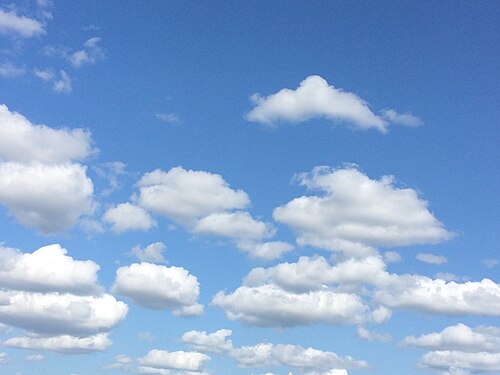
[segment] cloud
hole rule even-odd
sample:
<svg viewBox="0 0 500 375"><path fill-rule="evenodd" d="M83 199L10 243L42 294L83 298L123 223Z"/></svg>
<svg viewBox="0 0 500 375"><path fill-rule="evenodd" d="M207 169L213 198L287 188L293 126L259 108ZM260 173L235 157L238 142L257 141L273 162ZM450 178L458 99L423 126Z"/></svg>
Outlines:
<svg viewBox="0 0 500 375"><path fill-rule="evenodd" d="M84 48L73 53L67 56L67 57L70 62L74 67L78 68L84 65L92 65L105 58L104 50L98 45L102 38L94 37L87 40L84 44Z"/></svg>
<svg viewBox="0 0 500 375"><path fill-rule="evenodd" d="M278 241L273 241L258 243L260 242L249 241L245 241L239 240L237 243L238 250L239 249L246 252L253 258L265 260L273 260L278 258L294 249L294 247L286 242Z"/></svg>
<svg viewBox="0 0 500 375"><path fill-rule="evenodd" d="M131 230L141 230L146 231L156 226L156 222L148 213L148 212L141 207L128 203L123 203L107 210L103 216L103 220L112 225L112 230L119 233Z"/></svg>
<svg viewBox="0 0 500 375"><path fill-rule="evenodd" d="M451 374L457 373L456 370L462 370L475 372L496 372L500 371L500 353L477 352L473 353L458 351L434 351L426 353L422 358L420 362L420 366L437 370L446 370Z"/></svg>
<svg viewBox="0 0 500 375"><path fill-rule="evenodd" d="M216 354L226 353L233 349L231 340L226 340L227 337L231 336L232 331L227 329L222 329L208 335L206 331L190 331L183 334L181 341L189 346L190 348L203 353L218 353Z"/></svg>
<svg viewBox="0 0 500 375"><path fill-rule="evenodd" d="M5 11L0 8L0 34L14 35L18 36L22 38L30 38L36 36L41 35L45 33L44 25L40 21L24 16L17 15L16 11Z"/></svg>
<svg viewBox="0 0 500 375"><path fill-rule="evenodd" d="M405 338L401 343L403 346L412 346L425 348L433 350L441 350L471 352L483 352L500 353L500 328L492 326L480 326L475 328L471 328L463 323L447 327L442 332L428 334L417 337L411 336Z"/></svg>
<svg viewBox="0 0 500 375"><path fill-rule="evenodd" d="M177 222L184 223L190 223L199 218L231 209L241 209L246 207L250 202L248 195L243 190L233 190L223 178L219 175L203 171L187 170L181 167L175 167L166 172L158 169L143 175L138 184L140 191L137 203L144 208L157 214L163 215Z"/></svg>
<svg viewBox="0 0 500 375"><path fill-rule="evenodd" d="M155 116L158 119L164 122L169 123L175 124L181 122L181 120L178 115L177 115L173 113L156 113Z"/></svg>
<svg viewBox="0 0 500 375"><path fill-rule="evenodd" d="M296 90L283 89L274 94L264 97L259 94L255 94L250 98L255 105L246 116L246 120L267 125L280 121L285 121L298 123L317 118L324 118L338 122L345 122L358 129L368 129L373 128L385 133L391 121L405 125L415 125L420 124L421 120L409 114L399 114L393 110L384 110L381 117L372 112L366 102L355 94L331 86L325 79L314 74L302 81Z"/></svg>
<svg viewBox="0 0 500 375"><path fill-rule="evenodd" d="M318 350L310 347L306 349L296 345L286 344L280 344L262 343L252 346L245 346L234 349L230 352L230 356L237 360L238 364L243 367L264 367L285 366L310 370L327 370L333 367L340 368L364 368L368 366L366 362L353 359L352 357L341 357L335 353Z"/></svg>
<svg viewBox="0 0 500 375"><path fill-rule="evenodd" d="M370 331L367 329L361 326L360 325L357 329L356 333L359 338L369 341L388 342L392 340L392 336L389 334L382 334Z"/></svg>
<svg viewBox="0 0 500 375"><path fill-rule="evenodd" d="M72 92L72 81L70 77L66 71L62 70L60 72L60 78L54 81L52 88L55 92L64 93L68 93Z"/></svg>
<svg viewBox="0 0 500 375"><path fill-rule="evenodd" d="M486 266L486 267L491 268L492 268L498 265L499 263L498 259L493 259L489 258L491 259L485 259L480 262Z"/></svg>
<svg viewBox="0 0 500 375"><path fill-rule="evenodd" d="M97 272L100 267L92 261L78 261L67 255L67 250L57 244L42 247L31 253L23 253L16 249L0 248L0 287L4 288L34 292L64 292L82 295L97 294L101 292L101 288L97 283Z"/></svg>
<svg viewBox="0 0 500 375"><path fill-rule="evenodd" d="M38 78L44 81L48 82L53 80L55 76L53 71L49 69L34 69L33 71L33 75Z"/></svg>
<svg viewBox="0 0 500 375"><path fill-rule="evenodd" d="M92 336L84 337L76 337L68 335L53 336L49 337L37 336L35 337L31 336L13 337L3 341L2 344L9 347L32 350L48 350L61 353L68 354L85 353L105 350L111 346L111 342L108 338L108 333L101 333Z"/></svg>
<svg viewBox="0 0 500 375"><path fill-rule="evenodd" d="M198 220L193 228L193 232L198 234L213 235L239 240L260 240L264 238L268 238L274 235L274 229L271 224L266 223L253 219L248 212L236 211L238 212L231 212L213 213Z"/></svg>
<svg viewBox="0 0 500 375"><path fill-rule="evenodd" d="M199 292L199 284L197 278L181 267L169 267L148 263L133 264L128 267L120 267L116 273L116 279L111 291L114 293L130 298L136 303L144 307L154 309L172 309L180 315L198 315L202 313L202 306L197 303Z"/></svg>
<svg viewBox="0 0 500 375"><path fill-rule="evenodd" d="M295 293L284 290L273 284L266 284L253 287L242 286L227 295L222 291L217 293L212 300L212 304L224 309L229 320L240 320L249 325L260 326L271 326L282 327L325 323L334 324L356 324L365 322L368 318L367 316L368 308L359 297L353 294L335 292L331 290L320 290L303 293Z"/></svg>
<svg viewBox="0 0 500 375"><path fill-rule="evenodd" d="M149 368L157 370L174 370L195 372L202 372L205 365L211 358L204 354L196 352L189 352L179 351L171 352L155 349L149 352L146 356L139 359L138 361L141 367Z"/></svg>
<svg viewBox="0 0 500 375"><path fill-rule="evenodd" d="M298 245L309 245L333 251L340 251L350 255L362 256L374 253L374 248L379 246L388 247L441 242L453 237L427 208L427 202L419 198L415 190L407 188L398 188L394 186L394 178L386 175L379 180L373 180L353 167L334 169L327 167L315 167L312 172L296 175L299 183L311 189L323 191L323 195L303 196L295 199L286 204L275 209L273 215L276 221L289 225L297 234Z"/></svg>
<svg viewBox="0 0 500 375"><path fill-rule="evenodd" d="M420 253L416 255L416 259L423 262L431 264L439 265L447 262L447 257L435 255L433 254Z"/></svg>
<svg viewBox="0 0 500 375"><path fill-rule="evenodd" d="M133 255L137 257L141 262L160 263L167 263L166 259L164 258L162 254L166 248L165 244L161 242L156 242L150 244L143 249L138 246L133 247L131 251Z"/></svg>
<svg viewBox="0 0 500 375"><path fill-rule="evenodd" d="M1 64L0 65L0 76L6 78L15 78L25 74L26 73L25 69L19 67L15 65L10 62L5 62Z"/></svg>
<svg viewBox="0 0 500 375"><path fill-rule="evenodd" d="M6 105L0 104L0 159L7 161L26 163L34 162L58 164L73 161L83 160L94 152L92 145L91 135L89 131L82 129L67 129L69 128L55 129L51 128L45 125L39 125L31 123L26 117L16 112L10 111Z"/></svg>
<svg viewBox="0 0 500 375"><path fill-rule="evenodd" d="M27 226L34 227L47 234L55 233L73 226L82 215L92 213L94 207L93 196L93 183L86 175L86 167L79 164L64 164L54 165L35 163L27 165L8 162L0 164L0 203L6 206L19 223Z"/></svg>
<svg viewBox="0 0 500 375"><path fill-rule="evenodd" d="M44 359L45 357L41 354L36 354L32 355L29 355L25 357L25 360L34 362L36 361L40 361Z"/></svg>

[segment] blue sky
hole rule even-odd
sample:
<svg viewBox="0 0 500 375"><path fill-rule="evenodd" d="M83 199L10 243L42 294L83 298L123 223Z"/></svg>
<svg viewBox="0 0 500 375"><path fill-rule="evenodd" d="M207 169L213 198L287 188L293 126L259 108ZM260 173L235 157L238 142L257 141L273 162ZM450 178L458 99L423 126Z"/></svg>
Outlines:
<svg viewBox="0 0 500 375"><path fill-rule="evenodd" d="M222 374L287 375L427 374L450 375L493 374L500 372L499 201L499 101L500 9L497 2L280 2L108 1L65 2L43 0L0 2L0 374Z"/></svg>

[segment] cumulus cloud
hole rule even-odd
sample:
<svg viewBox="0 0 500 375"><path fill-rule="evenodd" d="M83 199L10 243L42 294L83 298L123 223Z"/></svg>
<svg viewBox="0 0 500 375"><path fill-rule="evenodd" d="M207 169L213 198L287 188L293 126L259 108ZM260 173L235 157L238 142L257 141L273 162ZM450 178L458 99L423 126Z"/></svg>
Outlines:
<svg viewBox="0 0 500 375"><path fill-rule="evenodd" d="M82 215L92 213L94 207L93 198L93 184L86 174L86 167L76 163L70 164L56 164L58 165L35 163L27 165L13 162L0 163L0 203L6 206L19 223L27 226L34 227L47 234L54 233L73 226Z"/></svg>
<svg viewBox="0 0 500 375"><path fill-rule="evenodd" d="M29 38L41 35L45 33L44 25L38 20L19 15L14 11L7 11L0 9L0 34L14 35L23 38Z"/></svg>
<svg viewBox="0 0 500 375"><path fill-rule="evenodd" d="M155 370L173 370L194 372L197 373L202 372L205 365L211 358L204 354L196 352L189 352L179 351L171 352L155 349L149 352L146 356L139 359L138 361L141 366L139 369L143 368Z"/></svg>
<svg viewBox="0 0 500 375"><path fill-rule="evenodd" d="M443 256L433 255L435 254L422 253L420 253L416 255L416 259L423 262L431 264L439 265L447 262L447 258Z"/></svg>
<svg viewBox="0 0 500 375"><path fill-rule="evenodd" d="M67 255L67 250L57 244L42 247L31 253L23 253L18 250L9 248L0 248L0 287L4 288L34 292L65 292L83 295L100 293L101 289L97 282L97 272L100 267L92 261L78 261Z"/></svg>
<svg viewBox="0 0 500 375"><path fill-rule="evenodd" d="M375 332L370 331L364 327L360 326L359 325L356 332L358 337L365 340L370 341L372 341L387 342L392 340L392 336L389 334L383 334Z"/></svg>
<svg viewBox="0 0 500 375"><path fill-rule="evenodd" d="M249 325L262 326L275 326L282 327L325 323L336 324L356 324L365 322L368 318L367 316L368 308L359 297L353 294L336 292L331 290L318 290L305 293L295 293L284 290L273 284L266 284L253 287L241 286L232 293L218 292L212 300L212 304L224 309L227 317L231 320L240 320Z"/></svg>
<svg viewBox="0 0 500 375"><path fill-rule="evenodd" d="M41 336L29 336L13 337L3 341L2 344L6 346L31 350L48 350L66 354L81 353L100 351L104 351L111 346L111 340L108 339L108 333L101 333L92 336L84 337L78 337L67 335L45 337Z"/></svg>
<svg viewBox="0 0 500 375"><path fill-rule="evenodd" d="M158 169L152 172L146 173L140 180L138 184L140 191L137 203L144 208L157 214L163 215L177 222L184 223L191 223L195 220L216 213L221 213L227 210L245 208L250 202L248 195L243 190L233 190L223 178L219 175L203 171L187 170L181 167L175 167L166 172Z"/></svg>
<svg viewBox="0 0 500 375"><path fill-rule="evenodd" d="M421 359L420 364L423 367L439 370L445 370L450 374L459 373L458 371L470 371L475 373L478 372L496 372L500 371L500 353L477 352L473 353L458 351L453 351L445 350L443 351L434 351L426 353Z"/></svg>
<svg viewBox="0 0 500 375"><path fill-rule="evenodd" d="M422 123L418 118L409 114L399 114L393 110L384 110L381 117L372 112L366 102L355 94L338 89L331 85L322 77L313 74L302 81L297 89L283 89L274 94L264 97L259 94L255 94L250 98L255 106L246 116L247 120L269 125L279 121L286 121L298 123L317 118L324 118L339 122L345 122L359 129L368 129L373 128L385 133L391 122L414 126Z"/></svg>
<svg viewBox="0 0 500 375"><path fill-rule="evenodd" d="M103 220L112 225L112 230L119 233L131 230L141 230L146 231L157 225L156 222L148 213L148 212L141 207L128 203L122 203L107 210L103 216Z"/></svg>
<svg viewBox="0 0 500 375"><path fill-rule="evenodd" d="M280 257L284 254L290 252L295 248L290 244L285 242L279 241L258 242L245 240L246 241L239 240L237 243L238 250L239 249L246 252L253 258L265 260L272 260L276 259Z"/></svg>
<svg viewBox="0 0 500 375"><path fill-rule="evenodd" d="M182 267L169 267L143 262L133 264L127 267L120 267L116 273L116 279L112 289L114 293L131 298L136 303L142 306L153 309L172 309L179 315L198 315L202 313L203 309L197 302L199 294L199 284L197 278Z"/></svg>
<svg viewBox="0 0 500 375"><path fill-rule="evenodd" d="M227 337L231 336L232 331L227 329L222 329L209 334L205 331L190 331L183 334L181 341L186 344L192 349L205 353L215 353L219 354L228 352L233 349L231 340L226 340Z"/></svg>
<svg viewBox="0 0 500 375"><path fill-rule="evenodd" d="M312 172L297 175L298 181L310 189L323 191L323 195L304 196L297 198L282 206L275 209L273 215L276 221L286 224L292 227L298 236L297 241L299 245L309 245L333 251L339 251L360 256L374 253L374 247L382 246L387 247L441 242L453 237L427 208L427 202L419 198L415 190L407 188L398 188L394 186L394 178L386 175L379 180L372 180L354 167L335 169L327 167L315 167Z"/></svg>
<svg viewBox="0 0 500 375"><path fill-rule="evenodd" d="M139 246L132 247L132 254L136 257L142 262L157 263L166 263L166 259L163 257L163 253L167 246L161 242L156 242L150 244L143 249Z"/></svg>
<svg viewBox="0 0 500 375"><path fill-rule="evenodd" d="M54 129L44 125L33 124L26 118L22 115L14 111L10 111L6 105L0 104L0 160L23 163L29 163L34 162L59 164L77 160L83 160L93 152L91 136L89 131L82 129L70 129L66 128L58 129Z"/></svg>

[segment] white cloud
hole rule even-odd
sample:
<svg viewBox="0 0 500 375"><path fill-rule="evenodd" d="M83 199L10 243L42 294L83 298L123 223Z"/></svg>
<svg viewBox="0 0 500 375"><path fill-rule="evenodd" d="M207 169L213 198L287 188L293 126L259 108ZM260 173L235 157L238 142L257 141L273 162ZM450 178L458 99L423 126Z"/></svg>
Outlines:
<svg viewBox="0 0 500 375"><path fill-rule="evenodd" d="M34 355L29 355L25 357L25 360L34 362L36 361L40 361L44 359L45 357L41 354L32 354Z"/></svg>
<svg viewBox="0 0 500 375"><path fill-rule="evenodd" d="M178 123L181 121L178 115L177 115L173 113L157 113L156 112L155 117L164 122L171 123L176 124L174 123Z"/></svg>
<svg viewBox="0 0 500 375"><path fill-rule="evenodd" d="M85 337L78 337L67 335L53 336L49 337L37 336L31 336L13 337L3 341L2 344L6 346L24 349L35 350L48 350L66 354L85 353L99 351L103 351L110 347L111 343L106 332L91 336Z"/></svg>
<svg viewBox="0 0 500 375"><path fill-rule="evenodd" d="M416 255L416 259L423 262L431 264L439 265L447 262L447 258L445 257L427 253L420 253Z"/></svg>
<svg viewBox="0 0 500 375"><path fill-rule="evenodd" d="M92 65L105 58L104 50L98 45L101 39L102 38L94 37L87 40L84 44L84 48L73 53L67 56L67 57L70 62L74 67L78 68L84 65Z"/></svg>
<svg viewBox="0 0 500 375"><path fill-rule="evenodd" d="M325 194L299 197L274 210L274 217L276 221L289 225L298 233L297 241L299 245L309 245L334 251L341 251L351 255L365 255L374 253L374 247L381 246L387 247L441 242L448 239L452 236L427 208L427 202L419 198L415 190L407 188L398 188L394 186L394 179L387 175L378 180L372 180L353 167L341 169L334 169L327 167L315 167L311 173L304 173L297 176L300 183L311 189L321 190Z"/></svg>
<svg viewBox="0 0 500 375"><path fill-rule="evenodd" d="M194 220L215 213L219 213L231 209L242 209L250 203L249 197L243 190L232 190L222 176L203 171L187 170L181 167L175 167L166 172L158 169L152 172L146 173L139 182L140 194L137 200L139 205L155 213L164 215L175 221L183 223L190 223Z"/></svg>
<svg viewBox="0 0 500 375"><path fill-rule="evenodd" d="M42 334L55 335L67 334L87 336L111 329L124 319L127 312L127 306L122 302L116 300L113 296L106 294L99 296L79 296L61 293L35 293L20 291L0 291L0 322L13 326Z"/></svg>
<svg viewBox="0 0 500 375"><path fill-rule="evenodd" d="M136 303L147 308L158 309L175 309L179 315L187 315L200 314L203 310L201 305L197 304L197 300L199 295L199 284L197 278L181 267L168 267L144 262L139 264L135 263L127 267L122 267L117 270L116 275L116 279L112 289L114 293L131 298Z"/></svg>
<svg viewBox="0 0 500 375"><path fill-rule="evenodd" d="M141 262L160 263L166 263L166 259L163 257L163 253L166 248L165 244L161 242L156 242L150 244L143 249L139 246L133 247L131 251L133 255L137 257Z"/></svg>
<svg viewBox="0 0 500 375"><path fill-rule="evenodd" d="M5 62L1 64L0 65L0 76L4 77L5 78L13 78L18 77L25 74L26 73L25 69L19 67L15 65L10 62Z"/></svg>
<svg viewBox="0 0 500 375"><path fill-rule="evenodd" d="M348 373L346 369L331 369L331 370L324 372L308 372L303 375L348 375Z"/></svg>
<svg viewBox="0 0 500 375"><path fill-rule="evenodd" d="M391 123L415 127L423 124L423 121L419 118L408 113L401 114L392 109L386 109L381 111L382 117Z"/></svg>
<svg viewBox="0 0 500 375"><path fill-rule="evenodd" d="M455 369L476 372L496 372L500 371L500 353L477 352L473 353L458 351L434 351L426 353L422 358L420 362L421 366L438 370L443 369L453 374Z"/></svg>
<svg viewBox="0 0 500 375"><path fill-rule="evenodd" d="M270 237L274 234L274 229L271 224L266 223L253 219L248 212L238 211L236 212L231 212L213 213L198 220L193 228L193 232L198 234L213 235L239 240L259 240Z"/></svg>
<svg viewBox="0 0 500 375"><path fill-rule="evenodd" d="M48 163L65 163L71 161L84 159L93 152L92 145L91 135L89 131L82 129L54 129L47 126L34 124L22 115L16 112L10 111L6 105L0 104L0 159L7 161L25 163L35 162Z"/></svg>
<svg viewBox="0 0 500 375"><path fill-rule="evenodd" d="M0 364L3 363L7 362L8 356L8 354L4 352L0 352Z"/></svg>
<svg viewBox="0 0 500 375"><path fill-rule="evenodd" d="M402 340L401 344L407 346L412 346L421 347L433 350L444 350L470 352L483 352L500 353L500 328L491 326L480 326L475 328L471 328L464 324L460 323L456 325L447 327L443 331L436 333L426 334L418 337L410 336Z"/></svg>
<svg viewBox="0 0 500 375"><path fill-rule="evenodd" d="M347 122L355 128L364 129L374 128L384 133L391 122L414 126L422 123L418 118L409 114L399 114L393 110L384 110L381 117L372 112L366 102L355 94L338 89L328 84L326 80L319 76L313 75L302 81L296 90L283 89L274 94L264 97L259 94L254 94L251 98L255 106L246 116L247 120L269 125L279 121L302 122L316 118L324 118L339 122Z"/></svg>
<svg viewBox="0 0 500 375"><path fill-rule="evenodd" d="M359 326L356 332L358 337L368 341L372 341L387 342L392 340L392 336L389 334L383 334L375 332L370 331L367 329L361 326Z"/></svg>
<svg viewBox="0 0 500 375"><path fill-rule="evenodd" d="M111 225L113 230L114 231L119 233L131 230L141 230L146 231L157 225L156 222L148 213L148 212L141 207L128 203L122 203L107 210L103 216L103 220Z"/></svg>
<svg viewBox="0 0 500 375"><path fill-rule="evenodd" d="M396 263L401 261L401 256L398 252L394 251L385 251L383 255L385 262L390 263Z"/></svg>
<svg viewBox="0 0 500 375"><path fill-rule="evenodd" d="M243 367L261 367L286 366L303 369L314 370L327 370L333 367L342 368L364 368L369 365L364 361L356 360L349 356L342 357L332 352L327 352L312 348L303 348L297 345L285 344L280 344L263 343L252 346L245 346L234 349L230 352L230 356L237 360L238 364Z"/></svg>
<svg viewBox="0 0 500 375"><path fill-rule="evenodd" d="M67 72L61 69L60 74L60 78L56 80L55 79L52 87L54 91L61 93L68 93L72 92L72 82L71 78Z"/></svg>
<svg viewBox="0 0 500 375"><path fill-rule="evenodd" d="M35 292L67 292L77 294L92 294L99 293L101 289L97 282L97 273L99 266L92 261L78 261L67 255L67 250L57 244L41 247L32 253L22 253L18 250L0 247L0 287L11 289Z"/></svg>
<svg viewBox="0 0 500 375"><path fill-rule="evenodd" d="M138 360L141 366L148 368L159 370L175 370L197 372L201 372L206 363L210 360L210 357L204 354L196 352L186 352L182 351L168 352L167 351L154 349L149 352L146 356L141 358Z"/></svg>
<svg viewBox="0 0 500 375"><path fill-rule="evenodd" d="M33 75L38 78L44 81L48 82L53 80L55 76L53 71L49 69L34 69L33 71Z"/></svg>
<svg viewBox="0 0 500 375"><path fill-rule="evenodd" d="M227 329L222 329L208 335L206 331L190 331L183 334L181 341L189 346L191 349L205 353L227 353L233 348L231 340L226 340L227 337L231 336L232 331Z"/></svg>
<svg viewBox="0 0 500 375"><path fill-rule="evenodd" d="M249 325L262 326L276 326L280 327L326 323L335 324L353 324L362 323L368 319L367 314L368 307L364 304L358 296L347 293L339 293L329 290L320 290L303 293L295 293L286 291L273 284L267 284L255 287L241 286L229 295L222 291L216 294L212 300L212 304L224 309L229 320L240 320Z"/></svg>
<svg viewBox="0 0 500 375"><path fill-rule="evenodd" d="M279 241L272 241L260 243L261 242L247 241L243 241L239 240L237 244L238 249L242 250L248 253L251 257L259 259L268 260L272 260L276 259L280 257L284 254L293 250L294 248L293 246L285 242Z"/></svg>
<svg viewBox="0 0 500 375"><path fill-rule="evenodd" d="M37 20L23 16L17 15L16 11L5 11L0 8L0 34L7 34L16 35L23 38L29 38L40 35L45 33L45 30L43 24Z"/></svg>
<svg viewBox="0 0 500 375"><path fill-rule="evenodd" d="M8 162L0 164L0 203L6 206L19 223L36 228L47 234L58 232L74 225L79 218L83 215L92 213L94 207L93 196L93 184L86 174L86 167L76 163L72 164L49 165L37 163L27 165Z"/></svg>

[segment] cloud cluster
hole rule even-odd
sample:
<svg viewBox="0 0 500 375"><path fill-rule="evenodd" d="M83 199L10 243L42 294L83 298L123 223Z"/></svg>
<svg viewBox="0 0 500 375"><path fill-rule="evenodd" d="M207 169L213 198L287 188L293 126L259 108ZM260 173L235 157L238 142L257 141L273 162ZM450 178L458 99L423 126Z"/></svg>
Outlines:
<svg viewBox="0 0 500 375"><path fill-rule="evenodd" d="M181 316L200 315L203 311L203 306L197 303L199 295L199 284L197 278L182 267L169 267L145 262L141 262L125 267L120 267L116 273L116 279L112 289L113 293L127 297L131 299L136 303L147 308L156 309L172 309L175 314Z"/></svg>
<svg viewBox="0 0 500 375"><path fill-rule="evenodd" d="M321 195L304 196L294 199L286 204L275 209L273 215L276 221L289 225L297 234L298 245L309 245L333 251L339 251L351 255L363 256L374 253L374 247L388 247L441 242L453 237L427 208L427 202L419 198L415 190L408 188L397 188L394 184L394 178L386 175L379 180L371 179L354 167L335 169L327 167L315 167L312 172L297 175L298 182L310 189L322 191Z"/></svg>
<svg viewBox="0 0 500 375"><path fill-rule="evenodd" d="M382 111L382 115L377 115L371 111L367 103L355 94L331 86L325 79L314 74L302 81L296 90L283 89L274 94L264 97L259 94L254 94L251 99L255 106L246 116L247 120L269 125L279 121L285 121L298 123L317 118L324 118L338 122L345 122L359 129L368 129L372 128L385 133L390 123L395 123L412 126L421 125L421 120L410 114L400 114L391 109Z"/></svg>
<svg viewBox="0 0 500 375"><path fill-rule="evenodd" d="M143 175L137 184L139 192L131 197L132 203L123 203L107 210L102 219L110 223L115 231L120 231L141 229L146 230L152 227L155 223L149 213L165 217L183 226L193 234L226 238L234 241L239 249L248 253L254 257L270 260L276 258L293 249L291 245L278 241L268 241L275 233L275 229L272 224L255 219L245 209L250 205L250 199L245 191L233 189L220 175L204 171L187 170L181 167L175 167L167 171L158 169Z"/></svg>
<svg viewBox="0 0 500 375"><path fill-rule="evenodd" d="M474 328L461 323L454 326L446 327L443 331L424 335L417 337L411 336L404 339L401 344L405 346L415 346L431 350L423 356L420 362L421 367L433 369L442 373L455 374L453 373L468 374L480 372L496 372L500 371L500 328L492 326L481 326Z"/></svg>
<svg viewBox="0 0 500 375"><path fill-rule="evenodd" d="M99 266L91 261L77 261L67 255L67 251L56 244L40 248L32 253L23 253L16 249L2 248L0 252L2 259L0 273L0 323L22 329L26 332L26 336L12 337L2 342L5 345L25 349L57 351L63 353L75 353L105 350L111 343L107 336L108 332L125 318L128 309L125 303L116 300L113 296L103 293L101 288L97 283L97 273Z"/></svg>
<svg viewBox="0 0 500 375"><path fill-rule="evenodd" d="M82 129L55 129L42 125L33 124L21 114L11 111L4 105L0 105L0 203L6 206L11 214L22 224L36 228L45 233L54 233L73 226L82 215L89 214L93 211L93 185L86 173L86 167L77 162L89 156L93 152L90 133Z"/></svg>

